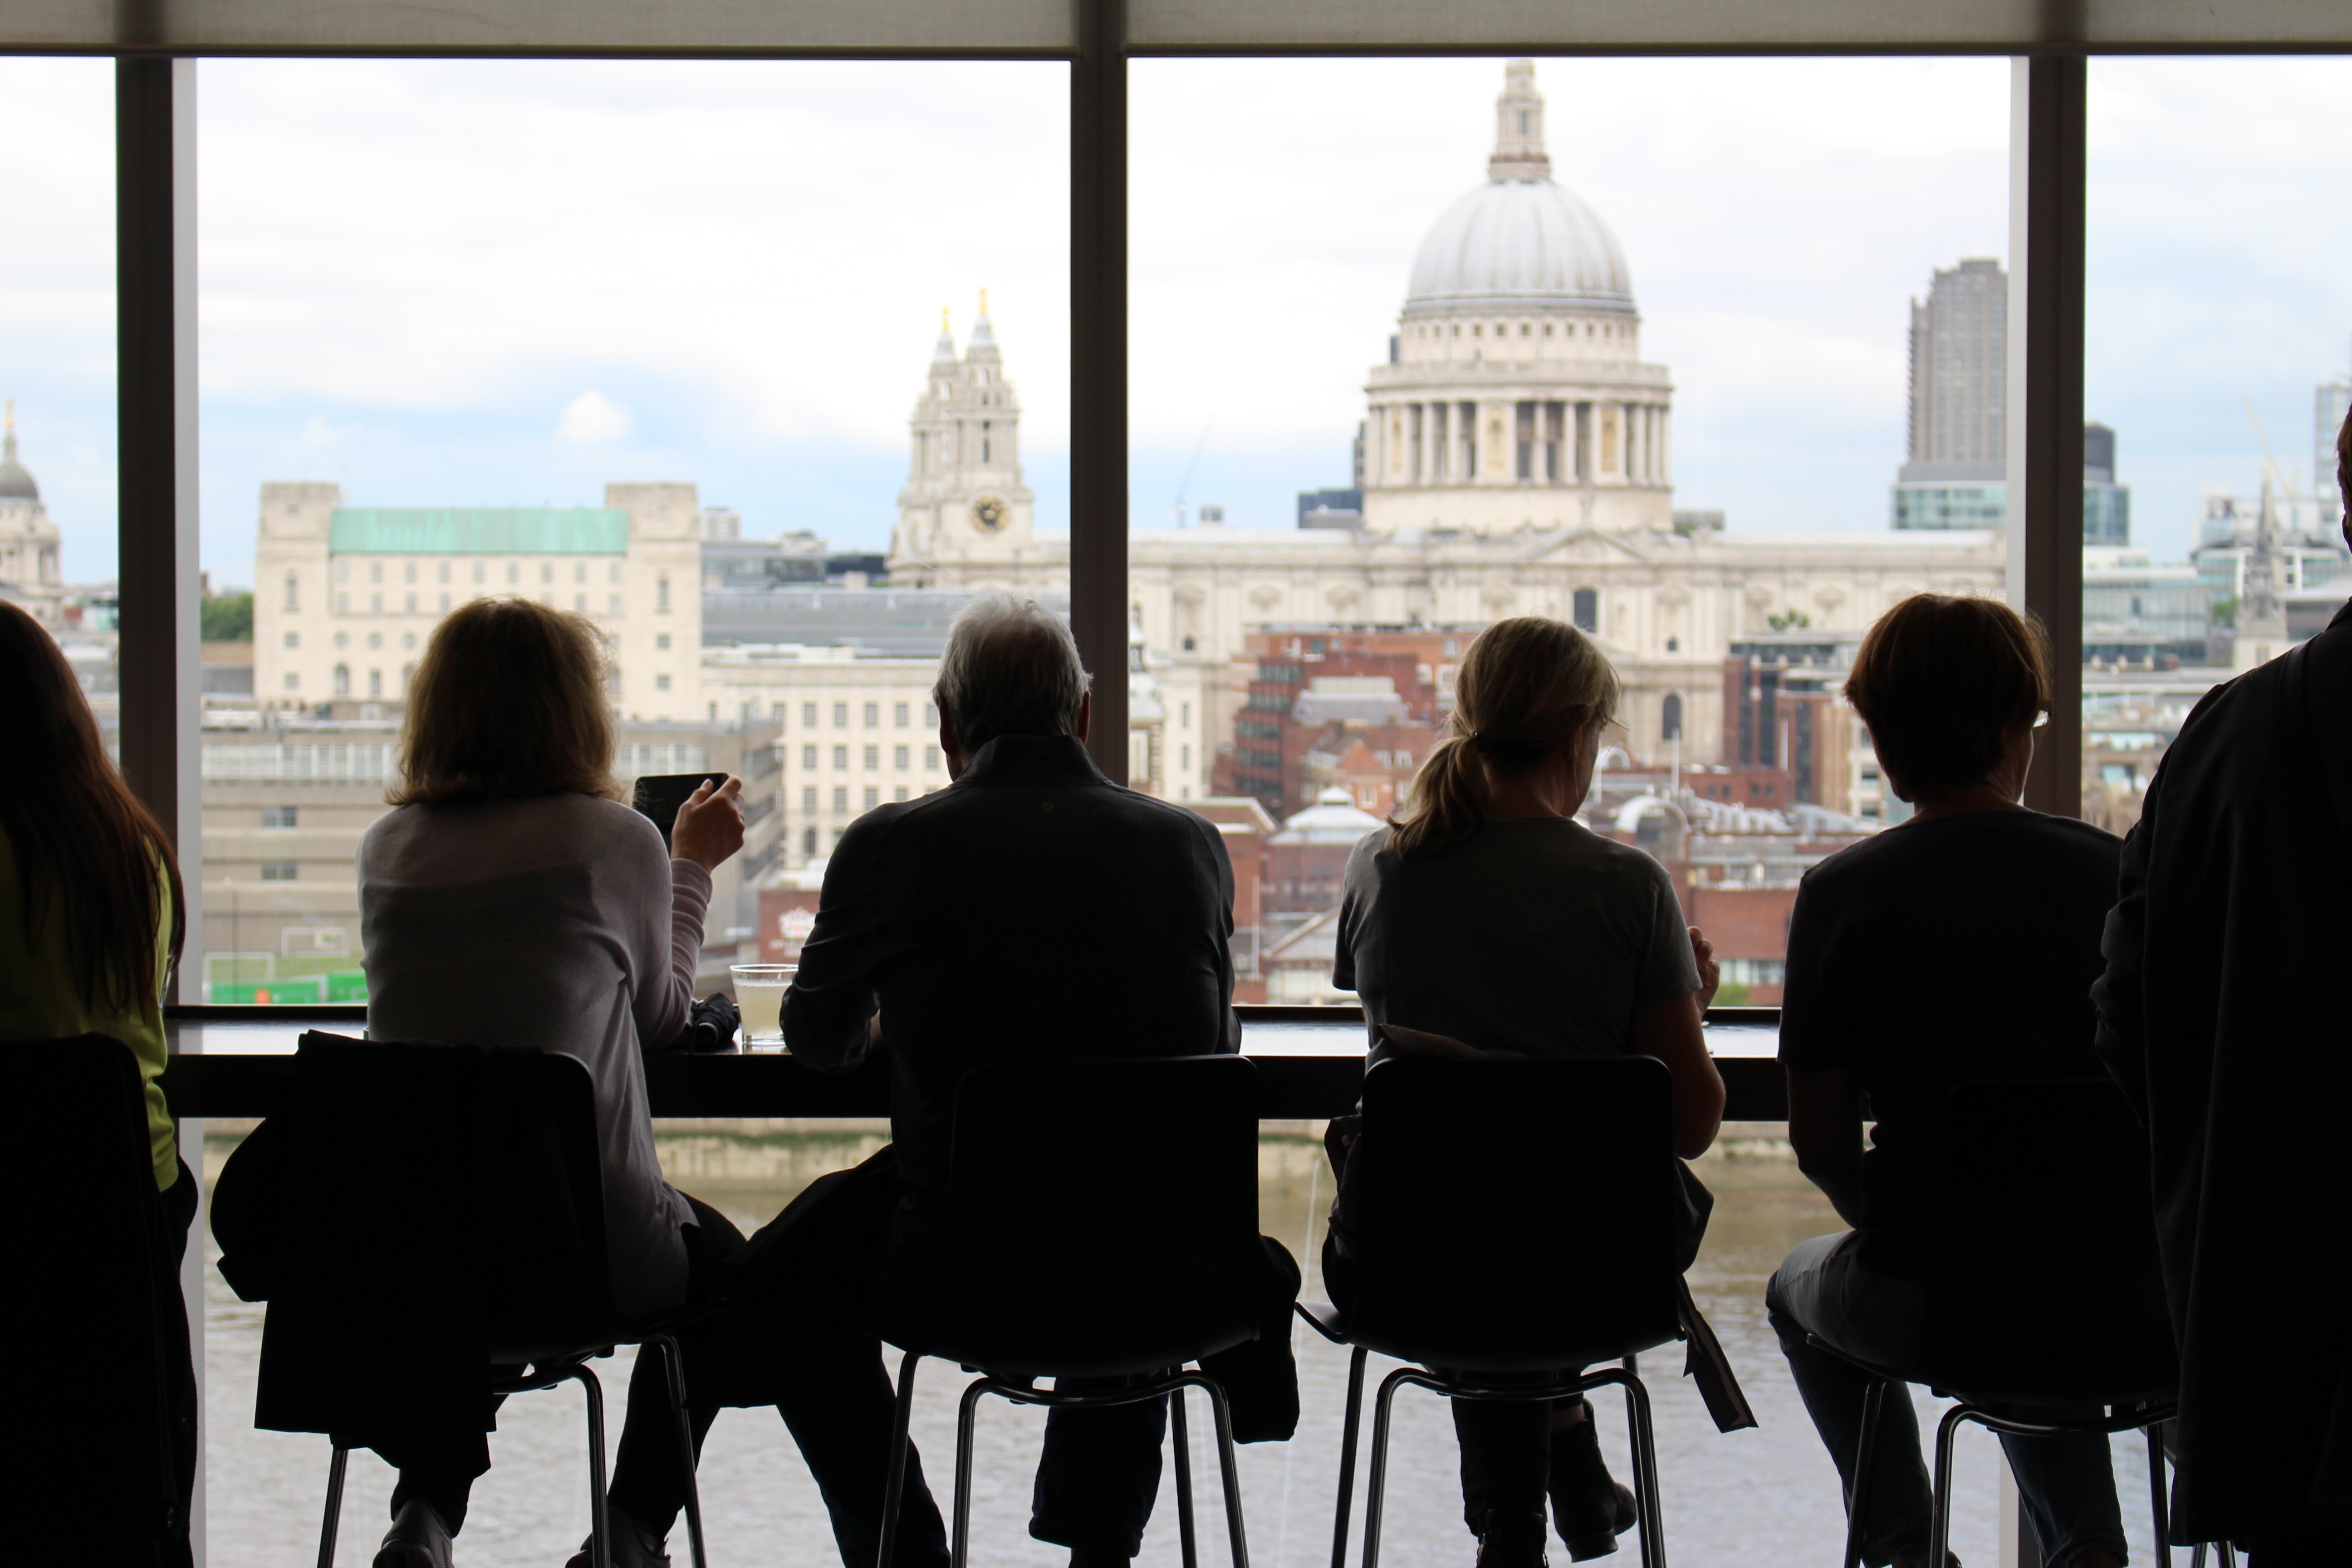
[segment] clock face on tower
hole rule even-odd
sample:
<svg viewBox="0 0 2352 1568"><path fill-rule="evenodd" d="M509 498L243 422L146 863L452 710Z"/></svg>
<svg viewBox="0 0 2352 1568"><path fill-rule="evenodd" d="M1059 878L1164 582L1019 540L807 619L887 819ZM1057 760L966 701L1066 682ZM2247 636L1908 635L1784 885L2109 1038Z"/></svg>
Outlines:
<svg viewBox="0 0 2352 1568"><path fill-rule="evenodd" d="M974 526L984 534L994 534L1002 531L1009 515L1008 504L1001 498L991 495L984 495L972 501L971 514Z"/></svg>

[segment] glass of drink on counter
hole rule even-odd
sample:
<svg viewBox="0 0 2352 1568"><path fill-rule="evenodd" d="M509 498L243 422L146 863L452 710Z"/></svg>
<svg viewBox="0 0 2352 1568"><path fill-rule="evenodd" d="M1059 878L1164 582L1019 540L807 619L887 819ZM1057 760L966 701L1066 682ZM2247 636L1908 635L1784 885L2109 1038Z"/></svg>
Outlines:
<svg viewBox="0 0 2352 1568"><path fill-rule="evenodd" d="M735 997L740 1015L744 1049L748 1051L780 1051L784 1047L780 1018L783 998L798 966L791 964L747 964L730 966Z"/></svg>

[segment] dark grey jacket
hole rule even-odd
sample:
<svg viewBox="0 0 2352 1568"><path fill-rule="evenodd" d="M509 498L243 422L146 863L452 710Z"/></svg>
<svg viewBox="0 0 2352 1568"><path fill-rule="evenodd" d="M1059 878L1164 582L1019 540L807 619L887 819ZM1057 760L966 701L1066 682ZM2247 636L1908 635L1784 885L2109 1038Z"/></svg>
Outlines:
<svg viewBox="0 0 2352 1568"><path fill-rule="evenodd" d="M877 1005L893 1075L893 1125L899 1165L909 1188L899 1235L913 1240L943 1215L955 1089L967 1070L987 1061L1166 1057L1237 1051L1240 1027L1231 1007L1233 871L1218 829L1195 813L1112 784L1075 739L1006 735L982 747L961 777L941 792L867 812L842 837L826 868L818 913L784 1010L783 1029L791 1051L819 1069L845 1069L863 1061Z"/></svg>
<svg viewBox="0 0 2352 1568"><path fill-rule="evenodd" d="M2346 1026L2346 967L2352 932L2352 609L2304 647L2218 688L2198 705L2162 763L2121 857L2119 897L2103 942L2108 970L2095 987L2101 1054L2150 1128L2158 1237L2183 1374L2176 1521L2183 1540L2245 1539L2309 1504L2352 1513L2352 1341L2344 1327L2352 1268L2341 1213L2342 1124L2352 1100L2352 1029Z"/></svg>

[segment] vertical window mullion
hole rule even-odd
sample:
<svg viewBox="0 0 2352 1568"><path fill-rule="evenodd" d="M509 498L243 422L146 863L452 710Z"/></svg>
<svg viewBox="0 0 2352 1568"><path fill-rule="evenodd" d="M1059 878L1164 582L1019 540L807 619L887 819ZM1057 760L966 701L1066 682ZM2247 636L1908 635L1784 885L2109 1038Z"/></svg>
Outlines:
<svg viewBox="0 0 2352 1568"><path fill-rule="evenodd" d="M1072 627L1087 668L1094 674L1089 751L1107 774L1124 784L1128 773L1127 637L1129 402L1128 384L1128 97L1125 0L1079 0L1079 49L1072 68L1070 177L1072 408L1070 593Z"/></svg>
<svg viewBox="0 0 2352 1568"><path fill-rule="evenodd" d="M2007 471L2010 599L2045 626L2052 645L2051 722L2039 733L2024 803L2036 809L2071 817L2081 810L2082 575L2087 61L2081 54L2018 58L2012 76L2011 353Z"/></svg>
<svg viewBox="0 0 2352 1568"><path fill-rule="evenodd" d="M126 780L173 840L184 871L187 935L178 999L201 1000L204 942L201 914L200 679L195 347L195 60L141 57L119 58L116 67L116 193L121 759Z"/></svg>

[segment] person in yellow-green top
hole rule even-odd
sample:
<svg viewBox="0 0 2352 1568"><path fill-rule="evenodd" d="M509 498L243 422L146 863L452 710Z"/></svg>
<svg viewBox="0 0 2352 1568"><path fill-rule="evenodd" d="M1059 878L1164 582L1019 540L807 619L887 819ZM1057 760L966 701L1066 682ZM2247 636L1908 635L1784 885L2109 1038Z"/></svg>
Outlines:
<svg viewBox="0 0 2352 1568"><path fill-rule="evenodd" d="M94 717L59 647L25 610L0 600L0 730L10 748L0 772L0 1041L63 1038L97 1031L122 1040L137 1057L144 1087L154 1175L170 1247L182 1255L197 1205L197 1184L178 1153L173 1119L158 1080L167 1062L161 1005L184 939L184 904L179 870L168 838L127 786L105 749ZM180 1520L185 1521L194 1467L195 1392L184 1324L181 1323L177 1363L166 1372L179 1449Z"/></svg>

